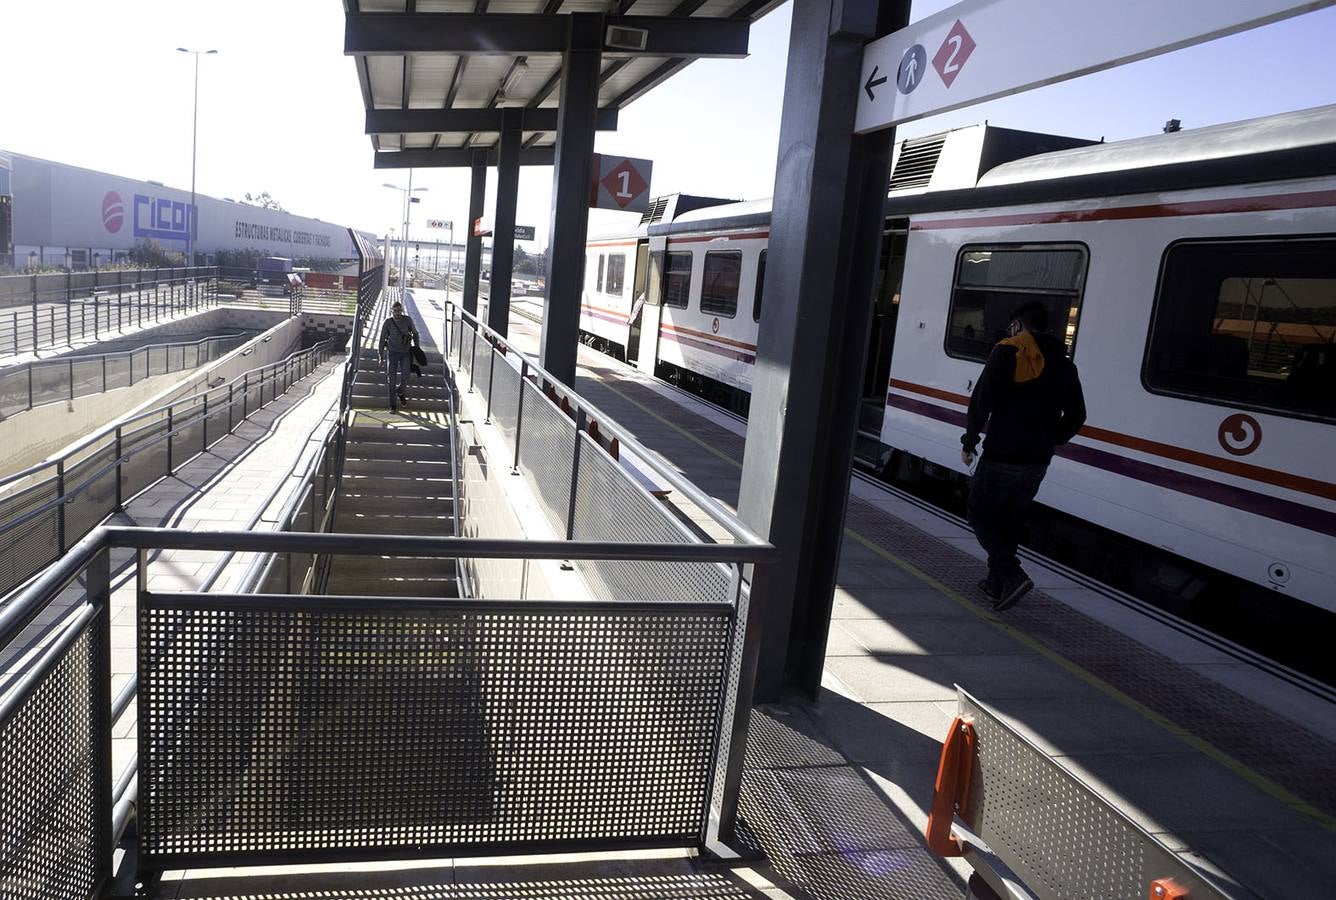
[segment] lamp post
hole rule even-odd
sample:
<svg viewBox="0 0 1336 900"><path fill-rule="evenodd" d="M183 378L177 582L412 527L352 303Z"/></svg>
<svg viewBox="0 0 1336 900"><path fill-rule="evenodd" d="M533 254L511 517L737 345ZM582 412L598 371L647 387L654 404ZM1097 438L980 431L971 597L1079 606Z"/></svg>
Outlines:
<svg viewBox="0 0 1336 900"><path fill-rule="evenodd" d="M426 192L427 187L412 188L412 181L413 170L409 169L408 188L403 188L386 182L381 186L394 190L400 191L403 195L403 225L401 241L400 285L401 289L406 286L407 258L407 243L409 235L410 207L410 201L417 199L411 197L412 194Z"/></svg>
<svg viewBox="0 0 1336 900"><path fill-rule="evenodd" d="M194 237L197 230L196 191L196 168L199 59L201 55L214 55L218 53L216 49L202 50L192 50L182 47L177 47L178 52L194 55L194 99L192 117L192 153L191 176L191 197L187 227L186 246L186 267L194 267Z"/></svg>

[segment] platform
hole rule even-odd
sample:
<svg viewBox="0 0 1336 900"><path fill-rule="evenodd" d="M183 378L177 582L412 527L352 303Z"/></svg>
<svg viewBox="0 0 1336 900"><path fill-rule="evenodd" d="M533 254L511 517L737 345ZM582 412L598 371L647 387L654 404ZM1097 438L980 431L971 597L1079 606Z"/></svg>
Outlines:
<svg viewBox="0 0 1336 900"><path fill-rule="evenodd" d="M1336 740L1332 705L1213 646L1110 602L1105 595L1053 568L1028 565L1038 587L1010 612L995 615L975 585L982 573L981 553L966 527L857 477L851 495L821 699L765 708L754 724L743 809L779 873L818 897L959 897L959 873L929 855L920 839L941 744L955 710L955 683L973 692L1132 818L1241 898L1308 897L1317 885L1336 885L1336 778L1330 765ZM736 504L745 426L725 414L583 346L576 390L724 504ZM539 329L519 304L510 326L511 340L536 352ZM414 291L424 315L440 315L442 292Z"/></svg>

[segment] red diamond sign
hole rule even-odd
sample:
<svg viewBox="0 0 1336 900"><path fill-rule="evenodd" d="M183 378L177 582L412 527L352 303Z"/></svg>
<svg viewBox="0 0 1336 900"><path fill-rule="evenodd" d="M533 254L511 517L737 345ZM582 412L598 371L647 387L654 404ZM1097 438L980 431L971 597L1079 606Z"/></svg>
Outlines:
<svg viewBox="0 0 1336 900"><path fill-rule="evenodd" d="M652 163L647 160L614 157L596 154L593 167L594 182L590 205L596 208L644 212L648 207L648 196Z"/></svg>
<svg viewBox="0 0 1336 900"><path fill-rule="evenodd" d="M976 47L976 44L961 21L957 20L932 60L932 64L942 79L946 87L950 87Z"/></svg>

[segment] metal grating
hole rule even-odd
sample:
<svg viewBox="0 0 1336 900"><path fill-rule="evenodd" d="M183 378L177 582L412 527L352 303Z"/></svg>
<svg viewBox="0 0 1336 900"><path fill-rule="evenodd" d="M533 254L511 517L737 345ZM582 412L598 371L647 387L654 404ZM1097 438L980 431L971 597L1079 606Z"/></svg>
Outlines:
<svg viewBox="0 0 1336 900"><path fill-rule="evenodd" d="M112 512L115 506L115 480L117 476L114 465L117 458L114 444L108 444L91 453L78 463L66 469L65 482L67 500L65 504L65 545L71 546L86 535Z"/></svg>
<svg viewBox="0 0 1336 900"><path fill-rule="evenodd" d="M110 822L99 820L97 760L103 752L94 724L93 711L100 702L99 645L95 621L85 625L44 678L40 679L0 725L0 894L7 900L72 900L92 897L99 882L100 849L97 842Z"/></svg>
<svg viewBox="0 0 1336 900"><path fill-rule="evenodd" d="M503 433L512 448L515 437L519 411L520 372L516 369L504 357L497 360L493 378L491 407L493 420Z"/></svg>
<svg viewBox="0 0 1336 900"><path fill-rule="evenodd" d="M581 446L576 494L573 539L676 544L701 542L672 517L671 512L630 478L611 457L586 435L581 433ZM670 562L589 560L578 564L593 597L601 599L712 602L728 602L729 571L715 563L676 563Z"/></svg>
<svg viewBox="0 0 1336 900"><path fill-rule="evenodd" d="M476 359L474 363L474 388L485 404L491 387L491 379L494 369L494 365L504 365L503 361L493 364L492 358L495 353L493 345L488 341L484 339L478 342Z"/></svg>
<svg viewBox="0 0 1336 900"><path fill-rule="evenodd" d="M569 511L571 482L574 460L575 424L563 413L531 382L520 386L524 393L524 425L521 432L519 453L520 467L544 510L557 537L565 538Z"/></svg>
<svg viewBox="0 0 1336 900"><path fill-rule="evenodd" d="M0 533L0 595L5 594L56 558L58 551L58 512L55 504L58 487L53 468L50 476L43 481L0 499L0 522L7 523L7 527ZM21 522L16 521L30 515Z"/></svg>
<svg viewBox="0 0 1336 900"><path fill-rule="evenodd" d="M921 138L904 140L890 180L889 191L928 186L945 142L945 133Z"/></svg>
<svg viewBox="0 0 1336 900"><path fill-rule="evenodd" d="M696 844L702 831L730 625L728 607L582 609L565 602L532 604L380 602L373 610L358 600L146 595L140 598L139 700L140 826L145 865L159 867L327 852L348 859L387 853L442 855L463 847L495 850ZM204 693L210 702L185 706L179 699Z"/></svg>

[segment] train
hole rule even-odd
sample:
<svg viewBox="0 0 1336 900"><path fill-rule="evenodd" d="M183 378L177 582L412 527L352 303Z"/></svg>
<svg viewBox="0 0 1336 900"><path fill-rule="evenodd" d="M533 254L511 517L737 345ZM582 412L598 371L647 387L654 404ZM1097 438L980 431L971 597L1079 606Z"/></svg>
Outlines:
<svg viewBox="0 0 1336 900"><path fill-rule="evenodd" d="M1336 612L1336 188L1336 105L1112 143L978 126L899 142L894 151L874 312L870 323L859 443L886 473L965 484L969 472L959 453L965 410L987 355L1021 302L1041 301L1081 374L1090 418L1076 438L1057 452L1037 501L1050 509L1275 595ZM580 326L584 342L744 413L757 356L770 225L770 203L677 195L658 199L637 225L589 236Z"/></svg>

